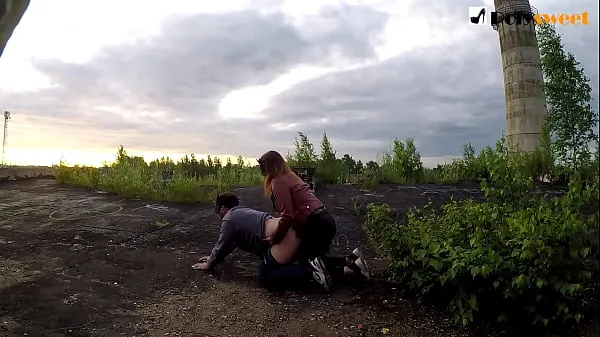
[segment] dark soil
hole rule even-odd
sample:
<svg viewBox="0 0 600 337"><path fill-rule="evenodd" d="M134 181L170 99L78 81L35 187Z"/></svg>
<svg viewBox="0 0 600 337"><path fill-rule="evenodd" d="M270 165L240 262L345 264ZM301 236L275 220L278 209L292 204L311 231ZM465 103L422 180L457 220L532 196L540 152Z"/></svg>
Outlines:
<svg viewBox="0 0 600 337"><path fill-rule="evenodd" d="M448 201L452 194L457 200L477 194L478 189L435 185L381 186L376 193L368 193L351 186L331 186L317 192L337 219L338 235L333 248L335 253L343 254L357 246L365 251L375 271L375 279L370 285L354 287L340 285L329 295L295 292L269 293L256 285L257 258L241 252L234 253L214 277L190 268L200 256L208 255L218 234L218 222L211 205L178 205L140 200L125 200L119 197L79 188L63 187L48 178L0 183L0 336L258 336L378 336L386 332L388 336L488 336L492 333L464 329L453 324L447 314L415 304L396 295L395 289L382 281L385 262L367 246L361 229L360 208L368 201L386 201L402 213L412 206L421 206L430 198L438 204ZM270 202L262 199L259 188L242 188L236 190L243 203L251 207L270 211Z"/></svg>

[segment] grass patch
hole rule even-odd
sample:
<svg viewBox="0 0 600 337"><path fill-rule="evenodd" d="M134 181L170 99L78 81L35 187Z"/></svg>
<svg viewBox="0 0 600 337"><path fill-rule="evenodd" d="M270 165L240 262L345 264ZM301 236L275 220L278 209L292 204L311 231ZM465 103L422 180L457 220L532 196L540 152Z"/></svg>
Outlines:
<svg viewBox="0 0 600 337"><path fill-rule="evenodd" d="M202 202L212 202L218 193L240 186L258 186L262 180L259 169L245 164L241 157L236 164L229 162L223 165L217 160L207 159L196 160L193 155L174 162L168 158L153 161L149 165L140 157L129 156L121 146L116 162L101 168L80 166L68 167L62 162L54 168L56 178L60 183L91 188L97 190L114 193L124 197L137 198L185 203Z"/></svg>

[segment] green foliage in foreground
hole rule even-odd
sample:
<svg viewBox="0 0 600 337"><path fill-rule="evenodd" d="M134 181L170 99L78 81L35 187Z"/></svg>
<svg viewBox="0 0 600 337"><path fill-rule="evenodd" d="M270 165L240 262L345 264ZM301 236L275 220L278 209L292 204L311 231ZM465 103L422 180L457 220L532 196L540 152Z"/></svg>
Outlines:
<svg viewBox="0 0 600 337"><path fill-rule="evenodd" d="M55 167L56 179L62 183L85 187L114 193L127 197L135 197L166 201L181 202L211 202L218 192L228 190L232 187L241 186L252 186L260 184L262 178L257 167L246 166L240 157L235 165L229 162L223 166L218 159L196 160L193 155L189 157L185 157L176 163L167 158L154 161L148 164L140 157L132 157L127 155L122 146L118 153L117 160L112 164L100 169L92 167L68 167L63 164Z"/></svg>
<svg viewBox="0 0 600 337"><path fill-rule="evenodd" d="M547 200L533 188L531 180L522 173L523 160L517 155L495 153L496 161L489 161L485 169L490 176L480 183L488 201L478 203L472 200L454 201L437 210L430 205L421 210L411 210L405 220L393 219L388 205L370 205L364 227L371 240L390 256L393 278L419 297L445 300L456 320L466 325L479 318L492 316L505 323L525 319L541 328L547 328L564 321L578 321L582 317L578 300L597 290L599 273L597 243L593 242L594 232L598 227L598 176L585 184L575 177L570 182L568 192L562 197Z"/></svg>

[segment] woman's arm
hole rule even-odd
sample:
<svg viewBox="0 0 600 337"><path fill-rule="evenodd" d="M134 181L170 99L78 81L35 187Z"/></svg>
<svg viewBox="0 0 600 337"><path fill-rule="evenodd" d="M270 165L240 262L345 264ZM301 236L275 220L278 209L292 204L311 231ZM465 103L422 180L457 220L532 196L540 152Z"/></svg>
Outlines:
<svg viewBox="0 0 600 337"><path fill-rule="evenodd" d="M289 186L278 181L274 181L272 185L272 194L274 198L274 203L278 213L281 218L275 232L272 237L272 244L279 244L285 237L287 232L294 222L294 206L290 187Z"/></svg>

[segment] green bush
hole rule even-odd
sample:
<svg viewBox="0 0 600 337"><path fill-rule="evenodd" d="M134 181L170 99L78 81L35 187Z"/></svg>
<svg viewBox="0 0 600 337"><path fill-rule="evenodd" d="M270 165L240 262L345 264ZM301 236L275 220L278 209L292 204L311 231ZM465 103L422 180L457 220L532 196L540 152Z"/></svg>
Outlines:
<svg viewBox="0 0 600 337"><path fill-rule="evenodd" d="M424 172L420 155L415 146L413 140L409 138L404 143L398 140L394 140L391 151L382 156L379 179L383 183L421 183L424 179Z"/></svg>
<svg viewBox="0 0 600 337"><path fill-rule="evenodd" d="M530 179L523 172L519 156L497 154L488 159L490 177L481 184L488 201L480 203L471 200L453 201L436 211L430 204L422 210L411 210L405 223L392 219L388 205L370 205L364 228L371 239L392 258L391 268L395 281L406 285L407 289L424 298L434 297L446 300L456 320L464 324L472 322L482 315L493 314L500 322L528 317L530 322L544 326L562 321L578 320L582 317L575 299L598 285L598 249L592 242L592 231L597 230L598 210L598 179L584 186L578 179L572 179L567 195L547 201L532 188ZM597 205L592 215L583 215L582 210L589 204Z"/></svg>
<svg viewBox="0 0 600 337"><path fill-rule="evenodd" d="M60 161L60 165L54 167L54 171L56 180L60 183L68 183L77 186L84 186L89 187L93 189L98 189L100 177L99 172L97 168L76 166L72 167L67 167L64 162Z"/></svg>
<svg viewBox="0 0 600 337"><path fill-rule="evenodd" d="M424 168L421 161L421 156L411 138L404 141L394 140L389 151L385 152L378 162L371 161L363 165L361 161L356 162L350 155L346 154L341 158L336 158L336 154L325 133L321 143L321 153L317 156L313 145L304 133L299 132L296 140L294 153L287 155L288 163L292 166L303 166L316 167L318 181L322 184L333 184L347 182L359 183L363 187L371 189L375 187L380 183L441 183L446 184L469 183L476 183L489 178L491 167L496 163L505 159L509 153L504 138L498 141L495 148L487 146L476 155L474 147L470 144L465 145L462 158L457 159L448 164L440 165L434 169ZM569 174L557 173L547 133L539 149L530 154L519 155L523 172L533 180L538 180L555 177L555 181L569 182L563 179Z"/></svg>

